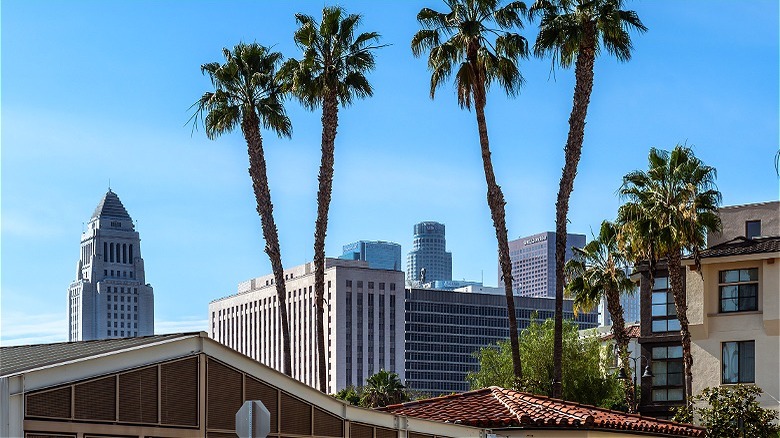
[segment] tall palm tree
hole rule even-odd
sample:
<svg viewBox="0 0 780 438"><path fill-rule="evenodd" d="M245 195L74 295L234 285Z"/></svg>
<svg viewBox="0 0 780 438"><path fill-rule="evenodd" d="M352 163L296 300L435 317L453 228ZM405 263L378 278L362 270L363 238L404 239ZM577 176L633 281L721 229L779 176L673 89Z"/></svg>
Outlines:
<svg viewBox="0 0 780 438"><path fill-rule="evenodd" d="M597 307L603 298L606 298L607 309L612 317L612 331L625 375L633 375L629 367L629 337L625 327L624 312L620 299L622 295L633 293L635 285L626 275L628 260L620 244L619 229L613 222L603 221L598 236L581 248L573 248L573 258L565 265L567 277L566 293L573 298L574 311L590 311ZM630 410L634 407L632 385L626 385L626 400Z"/></svg>
<svg viewBox="0 0 780 438"><path fill-rule="evenodd" d="M376 408L401 403L409 400L405 390L405 386L401 382L397 373L387 371L383 369L366 379L366 384L363 388L363 395L360 403L365 407Z"/></svg>
<svg viewBox="0 0 780 438"><path fill-rule="evenodd" d="M339 104L345 107L352 103L354 99L372 96L373 90L364 74L374 69L375 61L372 51L382 46L375 45L380 35L374 31L354 35L362 17L354 14L347 15L341 7L324 7L322 13L322 21L318 24L312 17L296 13L296 20L299 26L294 35L294 40L303 53L302 60L290 59L282 66L280 73L286 88L310 111L322 106L322 118L321 163L319 172L314 247L316 327L318 358L318 381L320 391L326 392L326 356L324 334L324 296L325 240L327 230L329 205L331 200L335 153L335 138L337 133Z"/></svg>
<svg viewBox="0 0 780 438"><path fill-rule="evenodd" d="M603 47L621 61L628 61L631 57L632 46L629 30L647 31L635 12L621 10L624 0L537 0L528 11L533 16L541 16L539 32L534 45L534 55L539 56L551 55L554 63L565 69L575 64L575 86L572 109L569 120L569 131L565 148L565 164L562 171L556 205L556 246L555 250L556 272L556 299L554 355L555 361L553 397L561 397L562 355L562 328L564 269L569 201L576 175L584 138L585 120L593 86L595 58Z"/></svg>
<svg viewBox="0 0 780 438"><path fill-rule="evenodd" d="M505 198L494 174L485 115L486 95L492 83L497 82L509 96L514 96L519 92L523 79L518 67L519 58L526 58L529 53L527 39L509 30L523 27L522 16L527 13L526 5L518 0L501 7L500 0L444 0L449 11L439 12L424 7L418 14L417 18L423 29L415 34L411 43L412 53L417 57L428 51L428 67L432 73L430 84L430 95L433 99L436 89L444 84L455 70L455 82L459 106L470 110L473 104L476 114L482 158L487 186L487 201L490 209L498 244L499 259L505 290L509 322L514 374L517 385L521 384L522 374L513 291L513 280L510 261L505 213Z"/></svg>
<svg viewBox="0 0 780 438"><path fill-rule="evenodd" d="M683 271L681 264L682 257L689 254L693 256L696 269L700 269L699 250L706 246L707 231L720 231L721 223L718 213L718 207L722 197L715 184L716 169L703 164L688 147L678 145L670 152L650 149L649 166L647 172L638 170L624 176L620 194L627 202L619 208L618 219L631 233L631 237L638 253L649 258L651 269L659 259L665 258L667 262L671 288L679 321L682 341L686 397L692 397L692 364L691 345Z"/></svg>
<svg viewBox="0 0 780 438"><path fill-rule="evenodd" d="M249 174L252 180L258 213L260 216L266 252L271 262L276 288L283 341L282 346L283 372L291 376L291 354L285 283L278 238L278 231L274 221L260 126L271 130L281 137L291 137L292 127L283 105L283 93L276 79L277 68L282 60L282 55L256 43L249 44L239 43L233 50L223 49L225 63L214 62L201 65L201 72L209 76L215 90L206 92L193 106L198 109L191 119L196 127L199 122L204 125L207 137L212 140L224 133L232 132L239 124L247 144L249 159Z"/></svg>

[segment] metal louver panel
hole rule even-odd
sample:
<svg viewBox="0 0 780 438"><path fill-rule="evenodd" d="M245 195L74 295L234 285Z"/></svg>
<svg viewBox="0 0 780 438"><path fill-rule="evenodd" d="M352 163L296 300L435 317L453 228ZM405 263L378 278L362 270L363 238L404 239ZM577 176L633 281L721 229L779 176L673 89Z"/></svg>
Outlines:
<svg viewBox="0 0 780 438"><path fill-rule="evenodd" d="M366 425L355 423L350 423L350 438L373 438L373 427Z"/></svg>
<svg viewBox="0 0 780 438"><path fill-rule="evenodd" d="M377 427L375 429L376 438L398 438L398 433L396 430L392 429L388 429Z"/></svg>
<svg viewBox="0 0 780 438"><path fill-rule="evenodd" d="M344 428L342 419L315 407L314 410L314 435L318 436L337 437L344 437Z"/></svg>
<svg viewBox="0 0 780 438"><path fill-rule="evenodd" d="M198 366L198 357L188 359L162 364L160 368L161 377L160 382L161 423L171 425L198 426L198 389L199 385Z"/></svg>
<svg viewBox="0 0 780 438"><path fill-rule="evenodd" d="M127 422L144 423L156 424L158 421L158 375L157 366L147 368L119 375L119 420Z"/></svg>
<svg viewBox="0 0 780 438"><path fill-rule="evenodd" d="M237 435L234 433L214 432L207 432L206 437L207 438L237 438Z"/></svg>
<svg viewBox="0 0 780 438"><path fill-rule="evenodd" d="M242 393L242 374L214 360L209 358L207 366L207 428L212 429L235 430L235 414L241 407L243 402Z"/></svg>
<svg viewBox="0 0 780 438"><path fill-rule="evenodd" d="M71 418L71 386L58 389L38 393L28 394L26 397L26 415L33 417Z"/></svg>
<svg viewBox="0 0 780 438"><path fill-rule="evenodd" d="M76 434L44 433L26 433L24 438L76 438Z"/></svg>
<svg viewBox="0 0 780 438"><path fill-rule="evenodd" d="M75 419L112 421L116 421L116 375L107 377L75 385L74 409Z"/></svg>
<svg viewBox="0 0 780 438"><path fill-rule="evenodd" d="M434 438L434 436L432 435L418 433L414 433L410 432L409 434L408 432L408 438Z"/></svg>
<svg viewBox="0 0 780 438"><path fill-rule="evenodd" d="M311 405L295 398L282 391L281 398L280 414L281 420L281 433L286 433L298 435L311 435L311 427L312 423L311 412Z"/></svg>
<svg viewBox="0 0 780 438"><path fill-rule="evenodd" d="M249 376L246 376L245 385L245 400L261 400L270 414L270 433L278 433L278 426L277 422L278 416L278 390Z"/></svg>

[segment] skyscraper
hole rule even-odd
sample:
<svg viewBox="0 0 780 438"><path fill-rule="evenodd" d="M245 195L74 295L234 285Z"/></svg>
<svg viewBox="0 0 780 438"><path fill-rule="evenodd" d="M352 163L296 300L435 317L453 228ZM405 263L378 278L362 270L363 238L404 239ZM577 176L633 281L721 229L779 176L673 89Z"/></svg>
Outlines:
<svg viewBox="0 0 780 438"><path fill-rule="evenodd" d="M154 335L154 302L153 289L145 280L144 262L141 257L139 233L135 229L131 218L116 194L109 189L96 208L81 237L80 253L75 280L68 289L69 340L74 341Z"/></svg>
<svg viewBox="0 0 780 438"><path fill-rule="evenodd" d="M543 232L514 240L509 242L510 259L512 265L513 287L515 295L534 297L555 297L556 280L555 275L555 248L556 234L552 232ZM583 247L587 241L585 235L579 234L567 234L565 260L568 261L572 255L571 247ZM498 286L503 288L504 284L499 262L498 275Z"/></svg>
<svg viewBox="0 0 780 438"><path fill-rule="evenodd" d="M407 280L415 282L431 282L439 280L446 281L452 280L452 254L446 251L445 225L437 222L426 221L414 225L414 232L413 249L408 253L407 262ZM421 273L421 269L425 269L425 279Z"/></svg>
<svg viewBox="0 0 780 438"><path fill-rule="evenodd" d="M371 269L402 270L401 259L401 247L398 243L383 241L371 241L361 240L343 246L343 254L338 258L346 260L359 260L366 261Z"/></svg>

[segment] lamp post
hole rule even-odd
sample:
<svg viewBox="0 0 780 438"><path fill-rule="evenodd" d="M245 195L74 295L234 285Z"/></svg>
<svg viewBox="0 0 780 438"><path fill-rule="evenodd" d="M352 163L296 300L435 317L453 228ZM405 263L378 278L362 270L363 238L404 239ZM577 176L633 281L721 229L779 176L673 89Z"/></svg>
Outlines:
<svg viewBox="0 0 780 438"><path fill-rule="evenodd" d="M640 357L633 357L629 356L628 359L634 363L632 368L630 363L626 365L631 371L631 376L626 375L625 366L620 366L616 378L623 381L631 378L631 388L632 400L627 400L630 412L637 412L638 410L639 402L636 396L636 382L638 378L637 374L640 367L641 369L642 359L645 359L646 365L641 376L643 378L652 378L653 376L651 369L651 362L650 358L643 355L638 356Z"/></svg>

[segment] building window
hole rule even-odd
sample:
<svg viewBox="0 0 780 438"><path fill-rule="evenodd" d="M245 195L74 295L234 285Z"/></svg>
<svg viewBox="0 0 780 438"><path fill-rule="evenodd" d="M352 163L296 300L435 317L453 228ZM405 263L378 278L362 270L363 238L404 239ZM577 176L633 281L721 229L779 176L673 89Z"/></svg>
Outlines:
<svg viewBox="0 0 780 438"><path fill-rule="evenodd" d="M673 293L668 287L668 277L658 277L653 280L652 301L652 332L659 332L680 331L680 326L676 312Z"/></svg>
<svg viewBox="0 0 780 438"><path fill-rule="evenodd" d="M746 231L745 232L745 237L749 239L753 239L753 238L761 236L761 220L753 220L751 221L746 221L745 226Z"/></svg>
<svg viewBox="0 0 780 438"><path fill-rule="evenodd" d="M396 290L396 286L395 283L390 283L390 291L394 291Z"/></svg>
<svg viewBox="0 0 780 438"><path fill-rule="evenodd" d="M681 401L684 397L682 346L669 346L667 347L656 347L652 348L652 401Z"/></svg>
<svg viewBox="0 0 780 438"><path fill-rule="evenodd" d="M351 288L352 286L352 281L350 280L346 280L346 287Z"/></svg>
<svg viewBox="0 0 780 438"><path fill-rule="evenodd" d="M738 342L726 342L722 344L722 383L726 384L735 383L755 383L755 341L740 341Z"/></svg>
<svg viewBox="0 0 780 438"><path fill-rule="evenodd" d="M362 290L363 286L363 281L357 281L357 288L361 288Z"/></svg>
<svg viewBox="0 0 780 438"><path fill-rule="evenodd" d="M368 282L368 288L370 289L374 289L374 282L370 282L372 281Z"/></svg>
<svg viewBox="0 0 780 438"><path fill-rule="evenodd" d="M720 271L719 276L719 282L720 310L721 313L757 310L758 280L758 268L747 269Z"/></svg>

